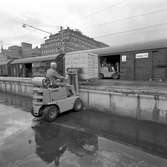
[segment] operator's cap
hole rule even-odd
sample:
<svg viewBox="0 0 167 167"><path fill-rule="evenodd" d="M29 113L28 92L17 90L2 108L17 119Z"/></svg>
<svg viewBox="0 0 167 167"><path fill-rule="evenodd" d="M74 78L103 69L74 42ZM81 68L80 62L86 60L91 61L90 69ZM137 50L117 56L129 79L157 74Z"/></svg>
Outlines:
<svg viewBox="0 0 167 167"><path fill-rule="evenodd" d="M57 63L55 62L51 62L50 65L51 68L57 68Z"/></svg>

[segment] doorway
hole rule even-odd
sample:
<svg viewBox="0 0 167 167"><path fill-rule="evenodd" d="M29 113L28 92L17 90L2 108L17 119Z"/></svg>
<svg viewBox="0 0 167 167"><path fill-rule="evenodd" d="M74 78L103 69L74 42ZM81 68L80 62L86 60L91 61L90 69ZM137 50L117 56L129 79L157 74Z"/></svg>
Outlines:
<svg viewBox="0 0 167 167"><path fill-rule="evenodd" d="M100 62L99 60L100 65L99 70L99 78L101 79L106 78L115 79L119 79L120 71L120 55L110 55L108 56L100 56Z"/></svg>
<svg viewBox="0 0 167 167"><path fill-rule="evenodd" d="M28 63L26 64L25 65L25 77L32 77L32 63Z"/></svg>

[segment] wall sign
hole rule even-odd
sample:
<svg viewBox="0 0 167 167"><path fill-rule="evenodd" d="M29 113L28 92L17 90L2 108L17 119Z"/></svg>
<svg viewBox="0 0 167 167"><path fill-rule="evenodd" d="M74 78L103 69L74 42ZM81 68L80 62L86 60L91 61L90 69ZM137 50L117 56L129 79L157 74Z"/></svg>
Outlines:
<svg viewBox="0 0 167 167"><path fill-rule="evenodd" d="M122 55L122 62L126 62L126 55Z"/></svg>
<svg viewBox="0 0 167 167"><path fill-rule="evenodd" d="M136 54L136 59L147 58L148 58L148 52L144 53L140 53Z"/></svg>

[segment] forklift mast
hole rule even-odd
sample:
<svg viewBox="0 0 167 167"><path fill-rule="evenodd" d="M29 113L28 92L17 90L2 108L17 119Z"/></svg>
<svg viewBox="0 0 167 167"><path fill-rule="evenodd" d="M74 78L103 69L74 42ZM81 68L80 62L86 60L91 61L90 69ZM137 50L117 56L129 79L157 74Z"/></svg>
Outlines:
<svg viewBox="0 0 167 167"><path fill-rule="evenodd" d="M78 71L81 69L75 68L68 68L67 71L69 84L74 86L74 89L76 93L76 95L79 95L79 88L78 75Z"/></svg>

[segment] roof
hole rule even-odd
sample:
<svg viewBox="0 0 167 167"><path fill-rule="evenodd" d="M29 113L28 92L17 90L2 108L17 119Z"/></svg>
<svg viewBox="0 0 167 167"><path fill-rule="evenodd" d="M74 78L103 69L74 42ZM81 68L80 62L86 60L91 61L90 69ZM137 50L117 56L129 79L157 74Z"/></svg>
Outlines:
<svg viewBox="0 0 167 167"><path fill-rule="evenodd" d="M56 57L60 54L54 54L54 55L40 56L35 57L31 57L19 59L14 60L11 64L15 64L26 63L38 62L42 61L46 61L56 59Z"/></svg>
<svg viewBox="0 0 167 167"><path fill-rule="evenodd" d="M8 60L0 62L0 65L5 65L12 61L13 60Z"/></svg>
<svg viewBox="0 0 167 167"><path fill-rule="evenodd" d="M151 41L140 43L129 44L119 45L109 47L94 49L89 50L77 51L67 53L67 55L69 54L73 54L90 53L95 53L95 54L104 56L107 55L117 54L129 52L135 51L150 50L163 48L167 48L167 40L158 40L156 41Z"/></svg>

